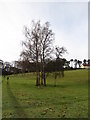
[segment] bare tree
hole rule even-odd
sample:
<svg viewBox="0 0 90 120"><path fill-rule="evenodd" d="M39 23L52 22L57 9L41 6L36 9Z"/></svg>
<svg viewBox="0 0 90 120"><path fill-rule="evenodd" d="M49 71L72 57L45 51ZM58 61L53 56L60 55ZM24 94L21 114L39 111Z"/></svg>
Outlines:
<svg viewBox="0 0 90 120"><path fill-rule="evenodd" d="M55 56L56 54L56 58L58 58L62 57L63 54L68 52L67 51L64 47L59 48L61 47L57 46L56 45L55 51L56 49Z"/></svg>
<svg viewBox="0 0 90 120"><path fill-rule="evenodd" d="M39 46L40 38L39 40L40 32L40 21L36 22L36 24L33 20L32 23L31 29L30 29L27 27L25 26L24 28L26 29L24 31L26 32L24 33L26 38L26 41L23 41L22 44L24 47L24 49L21 54L21 57L23 57L23 59L28 59L30 61L34 61L36 64L36 85L37 87L40 83L39 70Z"/></svg>
<svg viewBox="0 0 90 120"><path fill-rule="evenodd" d="M49 58L51 53L52 53L53 49L52 47L52 43L54 39L54 34L51 29L49 29L50 24L48 23L50 22L46 22L42 27L41 34L40 50L41 62L41 69L42 67L41 72L41 84L43 84L43 79L44 81L44 86L46 86L46 82L45 71L45 60Z"/></svg>
<svg viewBox="0 0 90 120"><path fill-rule="evenodd" d="M28 59L30 61L34 61L36 64L36 86L40 85L40 75L41 77L41 84L43 84L43 78L44 80L44 85L46 85L45 72L45 59L49 57L47 56L50 56L52 50L51 45L54 38L54 33L53 35L52 30L49 29L49 23L47 22L43 25L41 25L40 21L34 22L36 21L32 21L32 25L30 30L29 28L25 26L25 33L26 41L23 42L24 49L21 54L21 57L23 57L23 59Z"/></svg>
<svg viewBox="0 0 90 120"><path fill-rule="evenodd" d="M64 71L63 67L65 63L65 61L66 60L62 59L61 58L64 53L67 53L67 50L63 47L60 48L59 46L55 48L55 54L56 56L55 65L54 78L54 86L56 86L56 79L59 74L60 77L60 74L63 78L64 76ZM58 73L58 71L59 71L59 72Z"/></svg>

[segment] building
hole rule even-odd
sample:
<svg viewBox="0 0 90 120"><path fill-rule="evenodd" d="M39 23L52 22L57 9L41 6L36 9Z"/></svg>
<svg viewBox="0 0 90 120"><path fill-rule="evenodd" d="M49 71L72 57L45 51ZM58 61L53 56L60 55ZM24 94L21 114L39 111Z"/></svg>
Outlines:
<svg viewBox="0 0 90 120"><path fill-rule="evenodd" d="M82 63L81 68L85 68L86 69L90 68L90 64L83 64Z"/></svg>

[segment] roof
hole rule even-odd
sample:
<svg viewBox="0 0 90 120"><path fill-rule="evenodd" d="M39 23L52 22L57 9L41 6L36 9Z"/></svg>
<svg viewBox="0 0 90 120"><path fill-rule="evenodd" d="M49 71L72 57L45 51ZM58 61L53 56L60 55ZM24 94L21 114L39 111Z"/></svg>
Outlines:
<svg viewBox="0 0 90 120"><path fill-rule="evenodd" d="M90 66L90 64L83 64L83 66Z"/></svg>

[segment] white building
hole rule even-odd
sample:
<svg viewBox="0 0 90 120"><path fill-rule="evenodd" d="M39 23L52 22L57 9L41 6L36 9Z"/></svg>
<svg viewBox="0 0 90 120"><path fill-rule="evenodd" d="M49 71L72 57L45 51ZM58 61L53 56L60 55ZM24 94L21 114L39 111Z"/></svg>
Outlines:
<svg viewBox="0 0 90 120"><path fill-rule="evenodd" d="M81 68L85 68L86 69L90 68L90 64L83 64L82 63Z"/></svg>

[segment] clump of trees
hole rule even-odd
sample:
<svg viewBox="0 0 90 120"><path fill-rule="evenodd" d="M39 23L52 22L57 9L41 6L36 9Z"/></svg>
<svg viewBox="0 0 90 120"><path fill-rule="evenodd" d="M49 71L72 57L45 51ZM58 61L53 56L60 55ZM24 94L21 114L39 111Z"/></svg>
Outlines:
<svg viewBox="0 0 90 120"><path fill-rule="evenodd" d="M32 21L32 25L30 29L29 28L25 26L24 28L26 29L24 30L25 32L26 41L23 41L23 46L26 48L22 51L21 56L21 58L22 56L25 61L27 59L28 61L35 62L36 64L36 86L41 85L39 84L44 84L46 86L45 70L45 59L49 58L52 51L52 42L54 39L54 34L50 28L49 30L49 22L47 22L43 25L41 25L40 21L34 22L36 21Z"/></svg>
<svg viewBox="0 0 90 120"><path fill-rule="evenodd" d="M74 64L74 69L77 69L77 65L80 67L82 63L83 62L76 59L72 59L69 61L68 61L64 58L62 58L63 54L68 52L67 51L64 47L55 46L57 47L55 47L53 46L53 42L55 38L55 36L52 30L51 28L50 30L50 23L48 22L46 22L42 25L40 21L34 22L36 21L32 21L31 27L24 26L24 33L26 40L22 42L23 49L20 55L20 59L19 61L15 61L15 66L13 67L8 63L4 64L1 60L1 66L4 66L0 69L2 70L2 74L5 75L14 73L14 74L22 72L22 73L27 72L36 72L36 86L38 86L42 85L46 86L46 78L50 72L53 72L54 76L54 86L56 86L56 80L57 76L65 77L64 76L64 69L68 69L67 70L72 68L73 70L73 62ZM85 58L83 61L84 66L87 62L87 61ZM90 60L88 60L89 65L90 64ZM70 65L70 61L71 63L71 68Z"/></svg>
<svg viewBox="0 0 90 120"><path fill-rule="evenodd" d="M23 47L24 47L23 51L22 51L20 56L21 56L22 61L29 61L35 63L36 67L36 86L42 85L46 86L46 63L47 59L51 59L51 55L53 54L54 49L53 47L54 35L53 31L50 29L50 25L49 22L47 22L44 24L42 26L40 21L34 22L36 21L32 21L32 24L30 28L29 29L26 25L24 28L24 33L26 40L22 42ZM55 48L56 52L56 58L55 62L58 63L58 62L56 62L62 54L66 52L66 51L63 46L62 48L57 47ZM59 69L55 68L54 71L56 71ZM61 62L59 60L60 64ZM57 66L56 64L55 66Z"/></svg>

